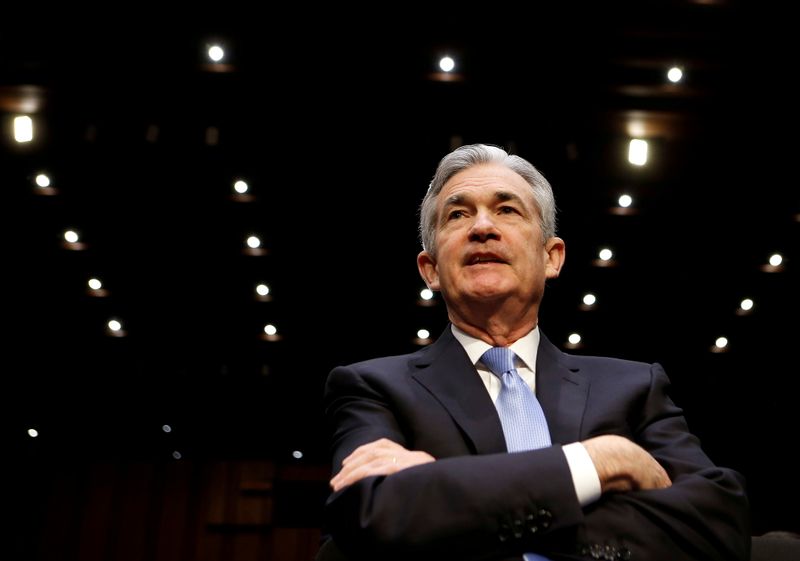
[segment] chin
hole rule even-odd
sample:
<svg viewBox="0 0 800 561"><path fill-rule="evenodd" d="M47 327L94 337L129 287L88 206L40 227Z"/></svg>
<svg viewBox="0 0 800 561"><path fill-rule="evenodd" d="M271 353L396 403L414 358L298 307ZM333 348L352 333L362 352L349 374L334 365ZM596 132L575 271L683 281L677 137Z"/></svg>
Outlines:
<svg viewBox="0 0 800 561"><path fill-rule="evenodd" d="M506 271L497 270L497 268L469 268L454 278L453 288L459 293L470 299L479 300L490 300L505 297L519 290L518 280Z"/></svg>
<svg viewBox="0 0 800 561"><path fill-rule="evenodd" d="M475 283L464 292L474 299L490 300L504 297L513 292L510 288L503 286L502 282L496 282L484 283Z"/></svg>

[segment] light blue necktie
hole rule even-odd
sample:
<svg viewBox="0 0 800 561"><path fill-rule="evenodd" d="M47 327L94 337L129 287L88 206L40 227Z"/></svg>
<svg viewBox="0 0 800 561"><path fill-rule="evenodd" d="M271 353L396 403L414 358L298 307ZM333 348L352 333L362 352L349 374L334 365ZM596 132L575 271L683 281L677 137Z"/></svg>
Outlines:
<svg viewBox="0 0 800 561"><path fill-rule="evenodd" d="M546 419L540 404L533 392L514 368L514 353L508 347L493 347L482 354L481 361L501 380L502 386L495 404L501 421L508 451L513 452L542 448L552 445ZM534 553L525 553L524 557L525 561L547 560L547 558Z"/></svg>
<svg viewBox="0 0 800 561"><path fill-rule="evenodd" d="M502 386L495 404L500 418L509 452L529 450L550 446L551 442L547 422L540 404L533 392L514 368L514 353L508 347L493 347L485 352L480 359L501 380Z"/></svg>

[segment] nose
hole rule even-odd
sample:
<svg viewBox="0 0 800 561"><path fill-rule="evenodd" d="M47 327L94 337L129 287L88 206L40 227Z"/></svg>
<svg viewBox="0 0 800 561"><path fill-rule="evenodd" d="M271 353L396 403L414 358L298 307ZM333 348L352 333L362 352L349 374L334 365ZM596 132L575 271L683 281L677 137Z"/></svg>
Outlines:
<svg viewBox="0 0 800 561"><path fill-rule="evenodd" d="M498 230L491 214L486 211L480 211L476 216L474 221L469 230L469 241L484 242L490 239L499 239L499 230Z"/></svg>

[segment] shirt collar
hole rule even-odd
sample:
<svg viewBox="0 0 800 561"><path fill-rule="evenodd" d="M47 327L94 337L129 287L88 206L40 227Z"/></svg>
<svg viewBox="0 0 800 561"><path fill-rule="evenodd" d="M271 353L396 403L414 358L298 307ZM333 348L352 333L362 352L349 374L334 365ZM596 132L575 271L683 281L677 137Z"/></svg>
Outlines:
<svg viewBox="0 0 800 561"><path fill-rule="evenodd" d="M510 348L516 355L531 371L535 371L535 367L540 337L540 333L537 326L527 334L513 343ZM451 330L454 336L466 351L473 365L477 363L485 352L493 346L468 334L461 330L453 324L451 324Z"/></svg>

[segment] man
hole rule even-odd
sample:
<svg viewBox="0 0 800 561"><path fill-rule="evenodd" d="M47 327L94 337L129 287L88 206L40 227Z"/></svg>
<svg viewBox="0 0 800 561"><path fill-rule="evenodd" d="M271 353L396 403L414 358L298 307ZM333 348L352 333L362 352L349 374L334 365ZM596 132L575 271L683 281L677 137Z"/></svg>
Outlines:
<svg viewBox="0 0 800 561"><path fill-rule="evenodd" d="M417 258L419 271L429 287L442 293L451 323L435 343L414 354L381 358L334 369L328 379L325 396L327 416L333 426L333 491L326 506L326 519L333 541L352 559L522 560L523 555L538 554L548 559L616 559L649 560L748 559L750 548L748 506L740 475L711 463L667 394L669 381L661 366L609 358L570 356L551 345L537 325L546 280L558 277L565 258L565 243L555 235L555 204L550 184L531 164L494 146L469 144L442 158L420 210L423 250ZM539 409L546 442L530 447L516 443L516 429L529 421L508 417L508 391L527 392L522 413ZM509 364L494 374L493 356L499 352ZM505 386L511 379L521 380L513 391Z"/></svg>

